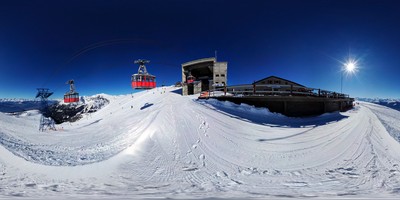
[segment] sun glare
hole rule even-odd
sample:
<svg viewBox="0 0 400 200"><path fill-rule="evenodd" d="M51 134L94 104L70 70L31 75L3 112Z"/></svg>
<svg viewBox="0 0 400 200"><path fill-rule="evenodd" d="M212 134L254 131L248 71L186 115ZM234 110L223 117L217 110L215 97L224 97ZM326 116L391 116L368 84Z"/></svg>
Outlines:
<svg viewBox="0 0 400 200"><path fill-rule="evenodd" d="M347 72L353 72L355 70L356 66L357 65L353 62L351 61L347 63L346 63L345 67L347 68L345 68Z"/></svg>
<svg viewBox="0 0 400 200"><path fill-rule="evenodd" d="M357 72L358 70L358 65L357 60L349 58L347 61L342 63L343 64L342 67L343 65L342 69L344 73L345 72L347 74L353 74Z"/></svg>

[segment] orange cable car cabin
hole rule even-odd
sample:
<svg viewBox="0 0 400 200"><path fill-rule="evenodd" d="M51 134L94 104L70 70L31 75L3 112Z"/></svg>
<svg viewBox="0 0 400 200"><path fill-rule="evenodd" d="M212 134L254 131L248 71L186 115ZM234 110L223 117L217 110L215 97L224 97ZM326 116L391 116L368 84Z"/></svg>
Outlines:
<svg viewBox="0 0 400 200"><path fill-rule="evenodd" d="M134 62L135 64L139 64L138 74L133 74L131 80L131 85L133 89L151 89L156 87L156 78L155 76L148 73L146 68L145 64L150 62L151 61L139 59Z"/></svg>

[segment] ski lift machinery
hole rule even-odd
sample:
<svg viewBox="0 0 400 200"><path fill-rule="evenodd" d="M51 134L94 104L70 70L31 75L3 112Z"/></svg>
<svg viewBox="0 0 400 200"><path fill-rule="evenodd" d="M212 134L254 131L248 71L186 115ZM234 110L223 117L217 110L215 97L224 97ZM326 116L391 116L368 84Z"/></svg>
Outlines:
<svg viewBox="0 0 400 200"><path fill-rule="evenodd" d="M141 59L134 61L135 64L139 64L138 74L133 74L131 78L131 84L133 89L151 89L156 87L156 81L155 76L148 73L146 68L145 64L151 62L147 60L144 60Z"/></svg>
<svg viewBox="0 0 400 200"><path fill-rule="evenodd" d="M79 92L78 94L75 90L74 80L70 80L65 83L70 85L70 91L66 92L64 96L64 103L69 103L78 102L79 100Z"/></svg>

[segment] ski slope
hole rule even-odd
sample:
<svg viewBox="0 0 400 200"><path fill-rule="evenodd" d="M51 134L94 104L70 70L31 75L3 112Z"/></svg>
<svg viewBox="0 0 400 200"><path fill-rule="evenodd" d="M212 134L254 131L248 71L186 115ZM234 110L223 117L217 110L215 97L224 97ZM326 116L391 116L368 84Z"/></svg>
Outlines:
<svg viewBox="0 0 400 200"><path fill-rule="evenodd" d="M207 198L211 197L226 198L316 197L361 198L382 197L400 198L400 112L383 106L362 102L351 111L331 113L309 118L290 118L270 112L266 109L211 100L197 100L192 96L181 96L175 87L163 87L130 95L114 96L102 95L111 102L95 113L87 114L79 121L57 125L58 131L38 132L40 114L34 110L15 115L0 113L0 197L7 198L20 197L43 198L157 198Z"/></svg>

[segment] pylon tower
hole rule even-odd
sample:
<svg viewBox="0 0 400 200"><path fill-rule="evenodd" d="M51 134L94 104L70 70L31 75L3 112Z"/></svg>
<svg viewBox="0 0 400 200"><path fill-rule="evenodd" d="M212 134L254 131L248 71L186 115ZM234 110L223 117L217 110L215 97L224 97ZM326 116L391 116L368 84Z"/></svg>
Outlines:
<svg viewBox="0 0 400 200"><path fill-rule="evenodd" d="M41 106L40 111L41 109L42 115L40 121L39 131L44 131L48 129L52 130L56 130L55 128L55 124L54 120L50 117L46 117L45 115L47 115L49 111L48 106L48 99L53 93L54 92L49 92L49 89L47 88L37 88L38 92L36 96L36 98L40 98L41 102Z"/></svg>

